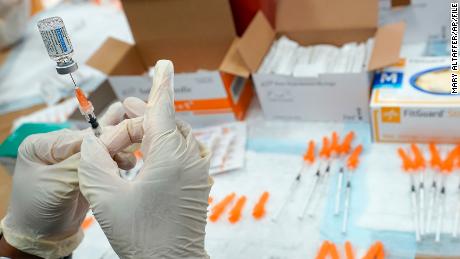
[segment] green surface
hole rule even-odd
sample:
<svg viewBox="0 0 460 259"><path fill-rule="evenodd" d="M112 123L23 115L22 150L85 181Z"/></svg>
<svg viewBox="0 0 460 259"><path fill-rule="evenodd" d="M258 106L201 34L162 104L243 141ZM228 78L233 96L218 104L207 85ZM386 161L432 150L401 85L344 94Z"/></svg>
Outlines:
<svg viewBox="0 0 460 259"><path fill-rule="evenodd" d="M30 135L41 133L45 133L63 129L70 127L70 124L66 123L25 123L15 130L12 134L8 136L5 140L0 146L0 157L13 157L13 158L17 157L18 148L24 139Z"/></svg>

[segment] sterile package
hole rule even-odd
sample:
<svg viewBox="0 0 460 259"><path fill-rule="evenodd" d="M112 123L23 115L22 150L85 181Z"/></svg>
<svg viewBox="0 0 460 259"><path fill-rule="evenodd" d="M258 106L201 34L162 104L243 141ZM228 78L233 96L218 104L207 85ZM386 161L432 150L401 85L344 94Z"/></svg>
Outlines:
<svg viewBox="0 0 460 259"><path fill-rule="evenodd" d="M368 41L359 43L353 42L345 44L340 47L328 44L322 44L307 46L301 46L296 42L285 36L281 36L278 40L273 43L267 55L264 59L258 71L259 74L274 74L298 77L317 77L321 74L328 73L359 73L365 71L367 68L371 53L367 50L372 48L373 41L370 38Z"/></svg>
<svg viewBox="0 0 460 259"><path fill-rule="evenodd" d="M420 57L403 59L397 64L376 73L374 79L371 101L370 105L373 129L373 137L375 142L393 142L410 141L425 142L430 141L456 143L460 140L460 134L457 130L460 126L460 96L451 94L452 89L451 80L450 62L448 57Z"/></svg>
<svg viewBox="0 0 460 259"><path fill-rule="evenodd" d="M242 168L244 166L246 145L246 124L242 122L235 122L216 126L197 129L194 130L194 135L200 142L211 150L212 154L210 165L210 174L216 174Z"/></svg>
<svg viewBox="0 0 460 259"><path fill-rule="evenodd" d="M404 33L404 23L392 24L378 27L378 0L358 0L350 2L335 1L333 5L326 1L314 0L298 0L294 1L279 1L274 29L262 13L256 15L238 43L239 56L251 69L255 88L266 119L299 120L308 121L369 122L369 99L373 71L395 63L400 57L400 49ZM362 10L366 10L366 15L362 15Z"/></svg>

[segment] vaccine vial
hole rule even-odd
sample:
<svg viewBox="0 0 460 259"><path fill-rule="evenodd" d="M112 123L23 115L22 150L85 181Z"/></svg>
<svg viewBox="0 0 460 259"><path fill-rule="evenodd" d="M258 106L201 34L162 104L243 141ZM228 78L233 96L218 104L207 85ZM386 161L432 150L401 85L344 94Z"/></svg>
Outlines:
<svg viewBox="0 0 460 259"><path fill-rule="evenodd" d="M39 21L37 25L46 48L49 56L57 63L56 68L58 74L68 74L73 72L78 69L78 65L72 58L74 51L68 34L67 33L63 20L59 17L51 17Z"/></svg>

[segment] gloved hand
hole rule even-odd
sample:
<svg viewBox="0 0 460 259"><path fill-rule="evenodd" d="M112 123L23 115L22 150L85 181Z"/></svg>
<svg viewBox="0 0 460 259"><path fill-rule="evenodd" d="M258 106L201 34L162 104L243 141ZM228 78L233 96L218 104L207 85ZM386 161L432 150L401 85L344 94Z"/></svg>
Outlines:
<svg viewBox="0 0 460 259"><path fill-rule="evenodd" d="M144 116L133 120L125 120L124 125L117 126L118 130L115 137L112 132L102 134L99 139L93 136L85 137L81 149L81 159L78 176L82 193L88 200L95 216L116 253L122 258L207 258L204 243L208 197L212 181L208 174L210 154L207 149L200 145L192 135L190 125L175 120L173 82L173 66L171 62L163 60L158 62L155 67L155 76ZM133 181L127 181L119 177L119 169L111 157L111 150L121 150L134 142L141 142L144 159L144 166ZM126 136L118 139L116 136Z"/></svg>
<svg viewBox="0 0 460 259"><path fill-rule="evenodd" d="M93 134L90 130L80 131L63 130L49 133L33 135L24 140L19 149L17 161L13 178L13 185L10 205L7 214L0 224L5 240L12 246L24 252L46 258L56 258L69 255L79 244L83 236L80 226L88 210L89 204L79 191L77 172L80 156L79 151L84 136ZM116 125L125 118L124 109L121 103L114 103L100 120L101 125ZM122 154L115 156L121 168L129 168L134 165L133 160L129 155Z"/></svg>

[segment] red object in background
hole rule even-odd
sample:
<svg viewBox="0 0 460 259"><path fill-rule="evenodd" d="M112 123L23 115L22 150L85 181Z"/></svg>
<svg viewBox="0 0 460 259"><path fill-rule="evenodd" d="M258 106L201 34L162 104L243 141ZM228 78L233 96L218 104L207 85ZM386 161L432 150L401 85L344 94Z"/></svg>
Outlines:
<svg viewBox="0 0 460 259"><path fill-rule="evenodd" d="M238 36L242 35L258 11L261 10L265 15L270 22L273 27L275 23L275 18L276 4L277 0L230 0L236 31Z"/></svg>

